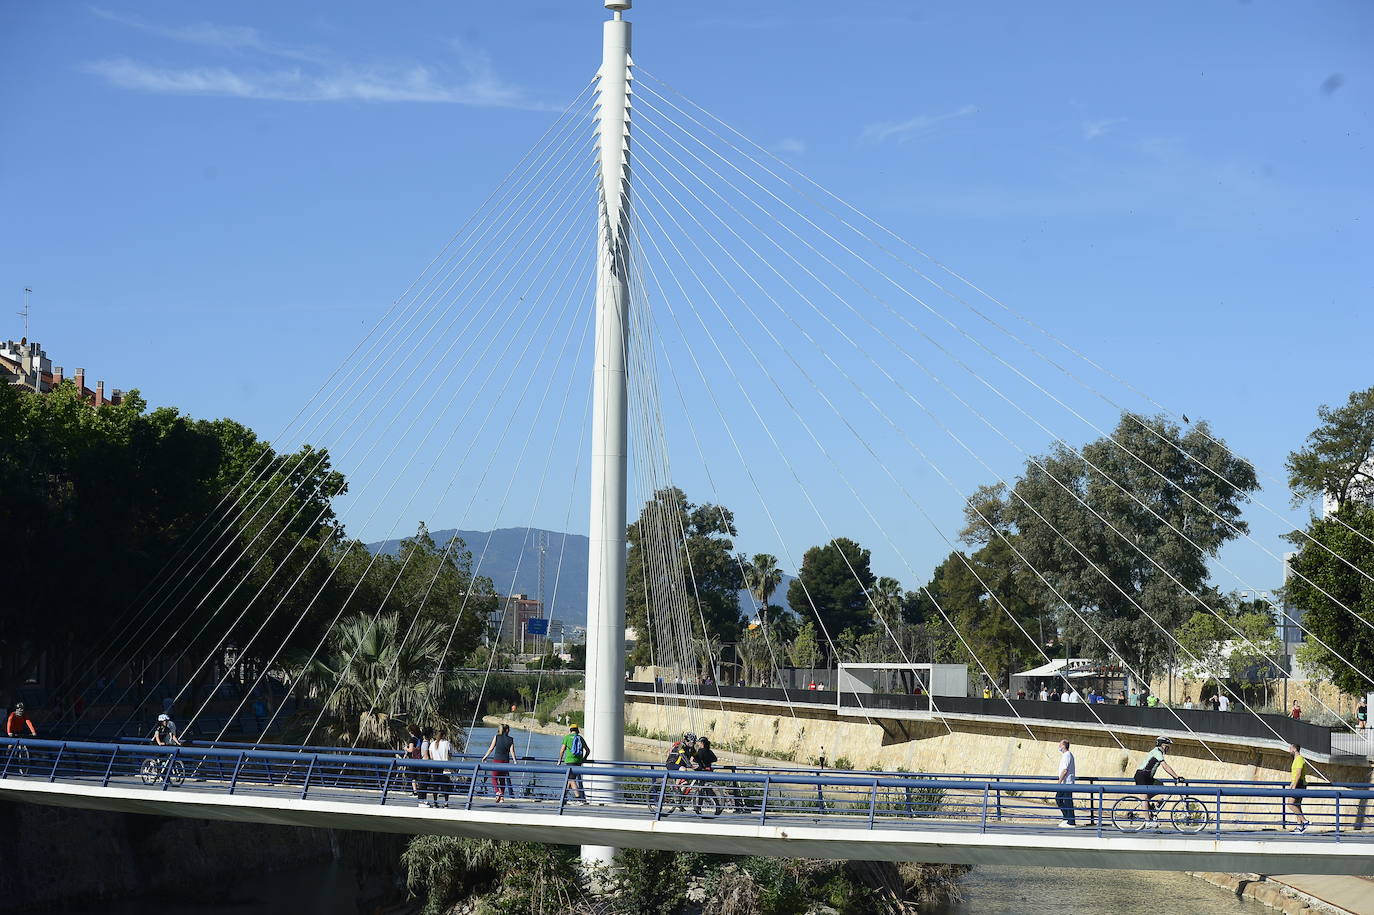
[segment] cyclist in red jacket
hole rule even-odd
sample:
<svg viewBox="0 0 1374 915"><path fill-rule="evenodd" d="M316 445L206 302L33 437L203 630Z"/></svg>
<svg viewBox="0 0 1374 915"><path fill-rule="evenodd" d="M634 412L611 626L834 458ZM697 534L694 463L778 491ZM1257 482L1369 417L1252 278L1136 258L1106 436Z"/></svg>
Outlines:
<svg viewBox="0 0 1374 915"><path fill-rule="evenodd" d="M31 718L25 714L25 707L22 702L16 704L12 712L8 715L6 723L6 737L36 737L36 729ZM28 734L23 732L27 726Z"/></svg>

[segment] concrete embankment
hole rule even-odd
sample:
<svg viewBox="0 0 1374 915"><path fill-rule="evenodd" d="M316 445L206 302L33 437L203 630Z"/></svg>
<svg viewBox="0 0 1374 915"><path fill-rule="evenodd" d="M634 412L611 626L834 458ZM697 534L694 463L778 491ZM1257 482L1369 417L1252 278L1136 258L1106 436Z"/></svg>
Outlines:
<svg viewBox="0 0 1374 915"><path fill-rule="evenodd" d="M1193 873L1194 876L1232 892L1239 897L1251 900L1292 915L1326 912L1342 915L1374 915L1374 878L1354 876L1270 875L1215 873Z"/></svg>
<svg viewBox="0 0 1374 915"><path fill-rule="evenodd" d="M690 729L711 738L718 752L811 765L821 756L833 767L931 772L987 773L1006 775L1045 775L1057 772L1057 743L1062 737L1072 740L1079 776L1119 777L1131 774L1153 746L1152 735L1117 733L1082 726L1026 725L1012 719L918 720L839 715L830 707L763 708L755 705L703 699L696 709L647 697L626 697L627 730L663 739ZM1291 758L1283 748L1247 745L1239 739L1207 741L1177 737L1171 756L1173 763L1186 777L1201 779L1270 780L1287 778ZM1319 766L1334 781L1370 781L1370 766L1330 763Z"/></svg>
<svg viewBox="0 0 1374 915"><path fill-rule="evenodd" d="M0 911L59 911L82 904L132 897L202 898L206 888L226 881L251 879L251 875L328 860L336 849L328 830L180 819L12 803L0 807Z"/></svg>

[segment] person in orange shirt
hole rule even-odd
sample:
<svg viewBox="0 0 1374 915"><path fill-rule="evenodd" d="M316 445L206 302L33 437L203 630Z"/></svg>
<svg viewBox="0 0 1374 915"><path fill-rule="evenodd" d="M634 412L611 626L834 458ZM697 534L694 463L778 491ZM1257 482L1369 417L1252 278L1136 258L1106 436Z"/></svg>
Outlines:
<svg viewBox="0 0 1374 915"><path fill-rule="evenodd" d="M11 737L26 737L31 736L36 737L36 729L31 719L25 713L25 707L22 702L16 704L12 712L8 715L6 723L6 736ZM26 726L29 734L23 733Z"/></svg>

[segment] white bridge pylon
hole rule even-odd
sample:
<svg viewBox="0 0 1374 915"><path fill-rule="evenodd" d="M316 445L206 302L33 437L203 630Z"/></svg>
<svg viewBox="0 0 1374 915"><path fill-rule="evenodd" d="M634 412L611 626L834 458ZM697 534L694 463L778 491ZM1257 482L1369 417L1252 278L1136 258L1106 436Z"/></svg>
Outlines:
<svg viewBox="0 0 1374 915"><path fill-rule="evenodd" d="M627 347L630 299L629 162L629 100L631 25L621 17L631 0L605 0L614 17L603 25L603 60L598 76L598 105L600 177L590 484L585 722L599 758L619 759L624 757L624 695L628 422ZM583 848L583 860L589 864L610 865L615 849L603 845Z"/></svg>

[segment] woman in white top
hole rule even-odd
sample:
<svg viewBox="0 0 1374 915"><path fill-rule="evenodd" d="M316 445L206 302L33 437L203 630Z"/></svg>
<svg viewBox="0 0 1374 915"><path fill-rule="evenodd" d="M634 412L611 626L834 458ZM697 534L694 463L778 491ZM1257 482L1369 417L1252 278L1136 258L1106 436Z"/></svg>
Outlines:
<svg viewBox="0 0 1374 915"><path fill-rule="evenodd" d="M446 730L440 729L428 743L427 758L439 762L449 762L452 755L452 746ZM449 789L453 774L450 770L440 770L436 771L432 787L433 807L448 807Z"/></svg>

